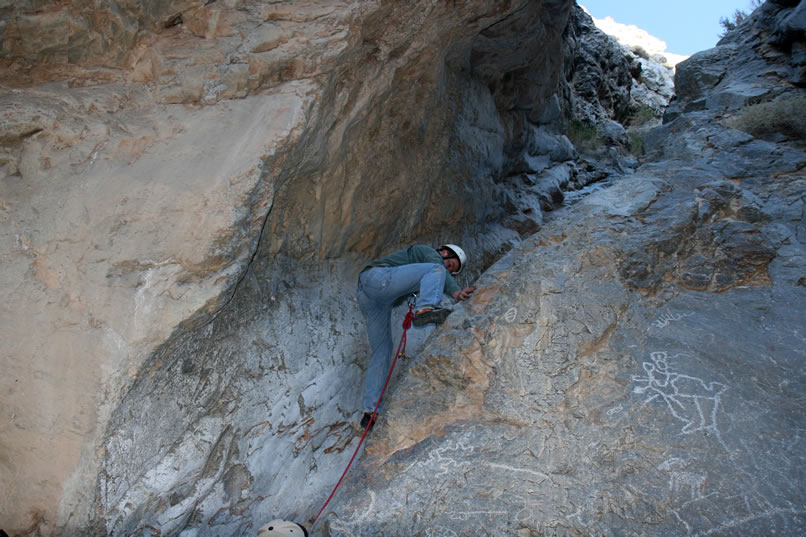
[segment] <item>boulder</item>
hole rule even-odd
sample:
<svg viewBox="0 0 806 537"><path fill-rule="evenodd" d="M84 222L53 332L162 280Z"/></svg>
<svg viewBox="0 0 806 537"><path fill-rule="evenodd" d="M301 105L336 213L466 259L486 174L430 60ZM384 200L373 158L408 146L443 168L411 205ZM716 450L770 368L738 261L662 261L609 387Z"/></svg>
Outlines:
<svg viewBox="0 0 806 537"><path fill-rule="evenodd" d="M633 82L630 92L632 110L636 110L642 106L648 107L653 111L654 117L661 118L666 107L674 95L674 70L663 63L661 58L651 57L647 59L637 56L628 55L628 58L631 62L631 73L633 73Z"/></svg>

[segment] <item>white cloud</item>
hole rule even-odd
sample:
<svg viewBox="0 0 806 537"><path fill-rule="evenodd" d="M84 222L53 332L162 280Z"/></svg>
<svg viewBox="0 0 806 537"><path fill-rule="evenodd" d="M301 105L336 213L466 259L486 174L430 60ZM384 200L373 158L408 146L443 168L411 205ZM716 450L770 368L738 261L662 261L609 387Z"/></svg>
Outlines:
<svg viewBox="0 0 806 537"><path fill-rule="evenodd" d="M639 46L652 56L657 54L665 56L667 65L673 66L687 58L688 56L672 53L666 51L666 42L650 34L646 31L634 25L623 24L616 21L610 16L600 19L591 16L597 27L605 33L613 37L620 43L629 47ZM587 9L583 6L580 7L590 15Z"/></svg>

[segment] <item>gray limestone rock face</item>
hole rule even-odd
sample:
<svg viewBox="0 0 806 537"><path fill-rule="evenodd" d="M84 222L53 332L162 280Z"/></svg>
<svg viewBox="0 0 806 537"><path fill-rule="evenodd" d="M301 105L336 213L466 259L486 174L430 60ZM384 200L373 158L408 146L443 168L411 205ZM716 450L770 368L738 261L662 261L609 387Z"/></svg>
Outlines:
<svg viewBox="0 0 806 537"><path fill-rule="evenodd" d="M633 172L637 163L633 157L641 154L640 146L636 142L648 127L658 123L674 93L672 70L641 50L632 50L596 27L592 18L580 6L576 6L566 30L564 77L560 87L566 126L582 157L590 164L607 174L620 175Z"/></svg>
<svg viewBox="0 0 806 537"><path fill-rule="evenodd" d="M735 112L745 106L774 99L783 94L799 91L791 86L803 86L803 65L799 44L804 42L803 36L796 31L789 32L786 20L796 20L799 7L785 3L765 2L733 31L720 40L716 47L696 54L677 65L675 76L676 97L664 114L664 122L672 121L682 112L710 110L719 115Z"/></svg>
<svg viewBox="0 0 806 537"><path fill-rule="evenodd" d="M570 52L566 54L565 77L572 90L569 95L571 115L579 120L595 122L604 119L625 120L629 111L632 78L629 62L621 46L612 38L597 28L590 16L577 6L574 10L567 32Z"/></svg>
<svg viewBox="0 0 806 537"><path fill-rule="evenodd" d="M8 146L12 153L1 181L3 196L0 241L4 267L1 291L0 325L6 346L2 358L4 471L0 505L5 529L19 533L52 532L69 520L75 536L92 516L107 424L147 356L174 334L199 325L225 305L242 272L248 267L273 197L268 147L285 141L304 114L305 96L294 91L232 102L225 114L213 109L192 110L177 106L153 106L146 93L107 86L89 91L48 89L3 92L5 108L25 120L19 136ZM238 148L237 158L225 158L210 150L224 139ZM130 105L119 109L124 95ZM32 523L29 512L39 513Z"/></svg>
<svg viewBox="0 0 806 537"><path fill-rule="evenodd" d="M457 309L434 335L390 395L387 407L351 480L315 531L317 535L366 536L405 534L444 535L498 535L671 535L801 534L806 528L799 469L804 463L803 408L806 295L795 276L804 272L803 197L806 178L797 173L780 178L773 174L731 181L720 180L720 168L702 164L696 168L665 161L638 170L636 174L579 202L493 266L479 279L477 295ZM742 252L733 259L762 274L746 280L719 278L721 263L685 233L710 235L716 250ZM676 278L667 276L658 264L624 274L630 259L656 260L663 251ZM704 251L700 257L681 255L680 247ZM735 229L714 231L718 220ZM702 212L705 200L713 209Z"/></svg>
<svg viewBox="0 0 806 537"><path fill-rule="evenodd" d="M802 465L805 249L803 152L724 127L719 116L749 101L790 92L798 43L788 52L764 45L747 56L761 34L733 37L689 64L667 123L646 135L646 165L559 213L578 188L604 177L602 168L582 161L561 128L573 109L601 120L611 141L625 141L619 120L630 108L631 67L617 47L578 19L566 26L572 6L568 0L450 2L234 1L106 2L0 1L3 118L0 122L0 334L5 352L0 355L0 525L11 534L30 536L247 536L275 517L310 523L357 447L361 385L369 354L363 321L354 299L356 275L369 259L410 242L460 242L472 256L459 285L480 285L472 300L458 304L442 328L413 329L370 442L313 533L337 535L477 535L615 535L799 534L806 531L800 474ZM793 23L794 3L778 1L765 8L770 29ZM402 306L393 312L394 339L401 337ZM624 168L614 147L603 153Z"/></svg>
<svg viewBox="0 0 806 537"><path fill-rule="evenodd" d="M632 107L635 109L642 105L651 108L657 118L661 118L666 107L675 94L674 81L674 69L669 67L658 61L654 57L646 58L639 55L630 54L628 58L631 65L630 71L633 76L633 82L630 92Z"/></svg>
<svg viewBox="0 0 806 537"><path fill-rule="evenodd" d="M349 455L367 351L363 325L352 300L357 272L371 258L410 242L460 242L473 256L464 284L539 224L542 213L509 215L507 202L518 194L506 180L505 165L527 151L536 163L530 197L553 201L560 185L573 183L573 148L561 134L541 135L533 119L550 113L562 64L562 39L571 1L467 2L460 11L446 2L237 1L103 2L1 2L0 224L2 369L0 411L0 527L19 535L196 535L247 534L276 516L308 516ZM311 480L292 495L288 476L309 475Z"/></svg>
<svg viewBox="0 0 806 537"><path fill-rule="evenodd" d="M744 104L748 98L791 91L785 76L769 76L781 62L769 53L746 62L748 42L728 41L691 59L677 79L680 98L666 124L647 133L647 162L632 175L594 193L546 221L542 229L486 271L477 282L480 290L437 330L390 395L387 408L347 486L314 530L315 535L360 536L407 534L463 536L489 535L801 535L806 529L800 471L803 465L804 385L806 236L803 232L806 153L756 138L719 123L719 116Z"/></svg>

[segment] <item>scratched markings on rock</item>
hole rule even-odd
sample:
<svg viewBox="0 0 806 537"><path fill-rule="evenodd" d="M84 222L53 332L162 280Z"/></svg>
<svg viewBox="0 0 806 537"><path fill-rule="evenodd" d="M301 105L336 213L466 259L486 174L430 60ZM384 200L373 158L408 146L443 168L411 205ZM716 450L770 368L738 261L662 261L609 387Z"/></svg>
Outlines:
<svg viewBox="0 0 806 537"><path fill-rule="evenodd" d="M676 372L669 364L669 355L665 352L650 352L651 361L642 362L646 376L633 376L632 380L639 386L634 387L633 392L640 395L648 395L645 404L659 399L666 403L668 409L672 416L683 423L681 434L689 434L703 430L712 432L719 437L720 433L717 422L717 416L721 401L720 395L727 390L727 386L719 382L708 382L696 377Z"/></svg>
<svg viewBox="0 0 806 537"><path fill-rule="evenodd" d="M686 317L692 316L695 314L690 312L684 313L675 313L665 312L652 322L652 326L661 329L665 328L670 325L670 323L679 321Z"/></svg>

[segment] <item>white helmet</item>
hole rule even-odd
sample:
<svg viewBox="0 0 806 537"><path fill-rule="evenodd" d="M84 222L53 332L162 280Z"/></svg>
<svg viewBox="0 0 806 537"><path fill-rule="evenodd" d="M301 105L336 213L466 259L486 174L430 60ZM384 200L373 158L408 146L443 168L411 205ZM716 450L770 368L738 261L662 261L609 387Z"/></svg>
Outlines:
<svg viewBox="0 0 806 537"><path fill-rule="evenodd" d="M450 251L455 254L456 258L458 258L460 265L458 270L451 274L459 274L463 269L467 261L467 257L463 249L457 245L451 244L446 244L439 247L438 250L445 249Z"/></svg>
<svg viewBox="0 0 806 537"><path fill-rule="evenodd" d="M258 537L308 537L308 532L302 525L293 522L278 519L270 522L261 527L258 531Z"/></svg>

